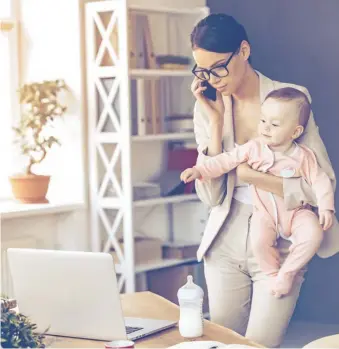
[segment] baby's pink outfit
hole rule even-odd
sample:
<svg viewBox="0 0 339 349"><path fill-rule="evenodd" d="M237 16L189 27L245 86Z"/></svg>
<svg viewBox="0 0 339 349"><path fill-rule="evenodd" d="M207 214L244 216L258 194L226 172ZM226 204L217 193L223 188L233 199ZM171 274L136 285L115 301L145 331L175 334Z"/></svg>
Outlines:
<svg viewBox="0 0 339 349"><path fill-rule="evenodd" d="M297 272L306 265L318 250L323 236L323 231L318 218L309 205L305 205L293 210L287 210L283 198L255 187L251 185L254 210L252 218L250 235L254 253L263 271L268 275L273 276L272 290L279 296L288 293L292 285L293 279ZM218 177L232 170L242 163L246 162L255 170L272 174L279 177L303 177L311 185L316 196L319 210L334 210L334 195L329 178L318 165L314 153L307 147L295 143L295 147L290 154L274 152L259 138L236 147L232 151L223 153L209 159L203 163L195 166L202 176L201 180ZM280 237L290 240L292 244L290 248L290 253L280 269L280 257L276 245L276 240Z"/></svg>

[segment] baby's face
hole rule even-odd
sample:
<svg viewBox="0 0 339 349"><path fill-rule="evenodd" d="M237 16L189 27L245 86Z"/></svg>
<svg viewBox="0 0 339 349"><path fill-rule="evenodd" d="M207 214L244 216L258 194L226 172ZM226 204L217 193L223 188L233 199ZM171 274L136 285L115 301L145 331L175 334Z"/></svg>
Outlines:
<svg viewBox="0 0 339 349"><path fill-rule="evenodd" d="M264 141L267 145L276 146L284 145L294 140L297 127L299 126L298 109L291 103L281 101L277 101L271 98L270 98L264 102L261 109L261 117L258 128L259 136L263 138Z"/></svg>

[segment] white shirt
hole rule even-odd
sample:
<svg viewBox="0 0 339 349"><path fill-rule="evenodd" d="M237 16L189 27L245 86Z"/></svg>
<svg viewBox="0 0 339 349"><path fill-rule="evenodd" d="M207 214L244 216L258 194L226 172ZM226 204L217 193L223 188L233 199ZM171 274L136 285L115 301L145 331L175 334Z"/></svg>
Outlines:
<svg viewBox="0 0 339 349"><path fill-rule="evenodd" d="M251 205L253 202L252 198L252 194L248 183L242 182L237 176L234 190L233 194L233 198L242 203L245 204ZM236 148L239 145L235 143Z"/></svg>

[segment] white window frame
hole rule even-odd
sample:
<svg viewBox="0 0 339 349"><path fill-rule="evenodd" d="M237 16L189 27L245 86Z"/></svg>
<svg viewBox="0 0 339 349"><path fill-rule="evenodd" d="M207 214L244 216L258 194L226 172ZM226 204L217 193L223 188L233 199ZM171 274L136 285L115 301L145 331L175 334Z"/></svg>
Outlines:
<svg viewBox="0 0 339 349"><path fill-rule="evenodd" d="M10 115L1 115L0 120L0 126L2 129L0 133L12 134L12 125L20 119L20 107L18 99L17 90L20 85L19 45L19 36L18 25L19 21L18 0L5 0L9 2L10 10L10 16L2 17L0 16L0 35L4 35L8 37L8 50L10 56L8 69L9 73L9 77L8 85L10 100ZM12 172L14 165L14 147L12 141L7 145L8 149L1 149L0 152L10 153L9 160L8 157L3 157L6 159L1 170L0 181L0 200L6 200L12 198L9 182L7 178ZM10 121L5 120L6 117L10 117Z"/></svg>

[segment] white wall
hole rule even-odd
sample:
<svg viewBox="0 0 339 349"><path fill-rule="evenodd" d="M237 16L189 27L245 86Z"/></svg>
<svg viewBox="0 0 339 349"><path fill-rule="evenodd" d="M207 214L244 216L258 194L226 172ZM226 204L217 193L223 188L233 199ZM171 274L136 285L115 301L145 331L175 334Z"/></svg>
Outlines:
<svg viewBox="0 0 339 349"><path fill-rule="evenodd" d="M9 274L7 268L7 259L6 252L7 248L37 248L63 250L74 250L85 251L89 250L89 245L86 218L87 214L86 209L75 209L77 210L54 214L48 214L29 217L1 219L1 224L0 228L1 234L1 292L11 296L13 292Z"/></svg>

